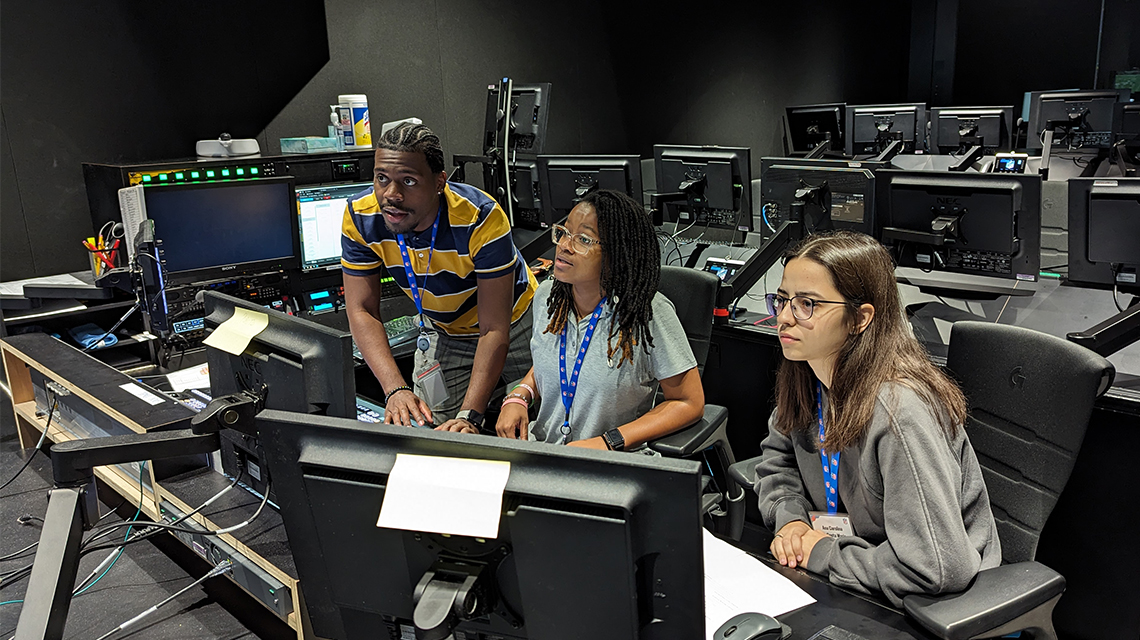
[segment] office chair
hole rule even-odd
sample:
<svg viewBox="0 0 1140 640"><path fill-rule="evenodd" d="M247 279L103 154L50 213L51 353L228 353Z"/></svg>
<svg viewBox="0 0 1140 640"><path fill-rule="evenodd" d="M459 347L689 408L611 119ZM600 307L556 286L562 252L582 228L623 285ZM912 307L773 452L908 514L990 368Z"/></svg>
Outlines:
<svg viewBox="0 0 1140 640"><path fill-rule="evenodd" d="M940 638L951 640L998 637L1024 629L1036 638L1056 639L1051 614L1066 585L1062 575L1033 560L1040 534L1073 469L1096 399L1110 387L1116 370L1107 360L1092 351L1053 336L1023 328L976 321L960 321L952 326L947 362L949 373L957 379L970 405L966 428L981 466L1002 546L1003 566L981 571L964 592L935 596L911 595L904 598L904 608L918 623ZM757 458L735 464L729 473L740 482L754 481Z"/></svg>
<svg viewBox="0 0 1140 640"><path fill-rule="evenodd" d="M662 266L658 290L673 303L698 365L698 371L702 373L709 352L713 323L713 312L720 280L710 272L675 266ZM665 456L686 458L701 454L710 448L720 463L720 469L726 471L736 461L726 436L727 409L722 406L706 404L702 420L674 433L648 443L649 447ZM713 529L719 534L738 540L743 529L746 490L724 473L718 491L706 490L702 502L702 513L712 516Z"/></svg>

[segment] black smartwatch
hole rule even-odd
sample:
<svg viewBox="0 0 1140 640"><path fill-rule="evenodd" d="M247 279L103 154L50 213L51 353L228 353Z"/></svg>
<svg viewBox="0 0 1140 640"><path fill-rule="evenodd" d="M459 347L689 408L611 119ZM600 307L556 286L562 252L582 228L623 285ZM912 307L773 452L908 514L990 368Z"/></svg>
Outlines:
<svg viewBox="0 0 1140 640"><path fill-rule="evenodd" d="M467 421L478 430L481 431L483 426L484 418L483 414L471 409L460 410L456 415L456 418Z"/></svg>
<svg viewBox="0 0 1140 640"><path fill-rule="evenodd" d="M625 441L624 437L618 428L607 430L602 436L607 448L613 451L623 451L625 446Z"/></svg>

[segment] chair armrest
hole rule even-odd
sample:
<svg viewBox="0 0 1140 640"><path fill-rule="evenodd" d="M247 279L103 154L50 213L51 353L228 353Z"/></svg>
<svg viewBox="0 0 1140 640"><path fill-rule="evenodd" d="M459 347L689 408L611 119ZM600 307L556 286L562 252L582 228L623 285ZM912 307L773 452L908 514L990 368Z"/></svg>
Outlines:
<svg viewBox="0 0 1140 640"><path fill-rule="evenodd" d="M718 431L723 430L727 420L727 410L724 406L705 404L703 417L695 423L678 431L648 443L650 448L664 455L672 457L686 457L709 446L717 437Z"/></svg>
<svg viewBox="0 0 1140 640"><path fill-rule="evenodd" d="M1065 579L1057 572L1039 563L1030 561L1000 566L979 572L969 587L960 593L938 596L911 595L904 598L903 603L908 614L929 631L946 640L964 640L998 628L1060 596L1065 588Z"/></svg>
<svg viewBox="0 0 1140 640"><path fill-rule="evenodd" d="M756 467L762 456L757 456L752 458L734 463L729 467L728 471L731 478L743 487L754 487L756 484Z"/></svg>

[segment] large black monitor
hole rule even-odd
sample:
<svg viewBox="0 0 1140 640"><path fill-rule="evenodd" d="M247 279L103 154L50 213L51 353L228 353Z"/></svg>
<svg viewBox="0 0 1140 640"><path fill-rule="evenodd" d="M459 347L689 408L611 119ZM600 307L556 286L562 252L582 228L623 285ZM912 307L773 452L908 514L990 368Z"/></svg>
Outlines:
<svg viewBox="0 0 1140 640"><path fill-rule="evenodd" d="M1140 178L1073 178L1068 181L1068 237L1069 281L1087 286L1116 287L1140 293L1138 274L1140 270Z"/></svg>
<svg viewBox="0 0 1140 640"><path fill-rule="evenodd" d="M654 154L657 191L662 194L684 194L684 199L666 204L665 219L678 221L681 236L723 243L743 242L748 232L752 231L750 150L746 148L710 146L654 145Z"/></svg>
<svg viewBox="0 0 1140 640"><path fill-rule="evenodd" d="M951 154L962 153L975 146L981 146L989 156L998 151L1012 151L1011 137L1014 130L1013 114L1014 106L1001 106L999 107L935 107L930 110L930 151L934 153Z"/></svg>
<svg viewBox="0 0 1140 640"><path fill-rule="evenodd" d="M1140 146L1140 104L1125 104L1121 106L1121 113L1120 128L1117 137L1117 141L1123 141L1126 146L1130 148Z"/></svg>
<svg viewBox="0 0 1140 640"><path fill-rule="evenodd" d="M545 228L543 196L539 184L539 173L536 160L532 158L517 158L509 162L511 209L514 215L513 224L532 229Z"/></svg>
<svg viewBox="0 0 1140 640"><path fill-rule="evenodd" d="M267 271L299 267L297 210L293 178L262 178L254 180L230 181L147 186L144 190L147 217L154 222L154 237L161 240L168 286Z"/></svg>
<svg viewBox="0 0 1140 640"><path fill-rule="evenodd" d="M1072 91L1032 94L1027 141L1027 149L1042 149L1044 132L1049 128L1054 129L1053 147L1065 149L1090 149L1109 148L1115 141L1115 132L1119 127L1117 102L1127 102L1129 95L1128 89L1121 90Z"/></svg>
<svg viewBox="0 0 1140 640"><path fill-rule="evenodd" d="M362 425L357 421L266 411L256 421L274 477L280 507L315 636L337 640L450 636L445 629L430 635L414 634L414 619L426 620L430 601L457 592L461 606L442 605L435 611L454 615L456 638L589 638L593 640L641 638L703 638L705 633L699 462L618 453L384 425ZM497 537L481 538L377 527L378 517L397 454L510 462ZM433 594L424 598L417 612L418 592Z"/></svg>
<svg viewBox="0 0 1140 640"><path fill-rule="evenodd" d="M874 232L875 208L875 172L890 165L885 162L827 160L823 159L769 158L761 158L761 219L765 226L762 234L766 237L772 236L783 222L793 220L803 223L805 234L836 229L859 231L870 235Z"/></svg>
<svg viewBox="0 0 1140 640"><path fill-rule="evenodd" d="M211 346L206 348L210 377L210 394L214 398L245 392L264 395L264 407L300 413L356 418L356 408L352 334L213 291L204 291L205 331L210 334L241 310L264 315L269 319L266 328L254 337L239 356ZM246 482L259 492L265 492L269 483L268 469L262 463L257 441L236 431L224 430L222 434L222 469L236 477L241 469L246 469Z"/></svg>
<svg viewBox="0 0 1140 640"><path fill-rule="evenodd" d="M903 145L902 153L925 152L926 114L926 105L922 103L846 106L846 154L850 156L880 153L896 140L902 141Z"/></svg>
<svg viewBox="0 0 1140 640"><path fill-rule="evenodd" d="M371 187L372 183L309 184L296 189L301 255L301 268L305 271L326 268L340 268L342 226L347 200Z"/></svg>
<svg viewBox="0 0 1140 640"><path fill-rule="evenodd" d="M484 151L503 147L502 140L504 125L509 127L508 138L505 151L536 155L542 153L544 148L549 111L549 103L552 83L536 83L534 84L513 84L510 93L509 113L500 113L500 85L489 85L488 90L484 132Z"/></svg>
<svg viewBox="0 0 1140 640"><path fill-rule="evenodd" d="M640 157L635 155L569 155L561 156L547 155L538 157L538 172L547 224L553 224L565 219L569 212L586 193L596 188L609 189L627 194L638 202L642 201L642 187Z"/></svg>
<svg viewBox="0 0 1140 640"><path fill-rule="evenodd" d="M792 153L807 153L826 140L830 141L830 150L841 152L846 148L844 135L845 113L845 102L785 107L786 115Z"/></svg>
<svg viewBox="0 0 1140 640"><path fill-rule="evenodd" d="M979 286L976 291L995 292L1014 289L1019 282L1037 282L1040 265L1040 239L1041 177L1037 175L1009 174L968 174L883 170L877 172L879 197L877 212L877 237L893 251L898 265L933 272L937 281L939 273L985 276L985 281L1003 281L1013 286ZM948 277L945 289L970 290L970 284Z"/></svg>

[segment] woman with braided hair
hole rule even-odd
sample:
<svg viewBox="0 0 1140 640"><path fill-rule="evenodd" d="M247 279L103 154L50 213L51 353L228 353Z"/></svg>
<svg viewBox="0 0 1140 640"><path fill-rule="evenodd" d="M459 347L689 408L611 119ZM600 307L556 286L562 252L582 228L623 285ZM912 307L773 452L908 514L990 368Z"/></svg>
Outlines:
<svg viewBox="0 0 1140 640"><path fill-rule="evenodd" d="M504 401L496 427L498 436L613 450L630 449L694 423L703 414L704 398L696 362L671 301L656 292L660 271L659 246L649 216L637 202L623 193L601 189L587 193L570 213L564 226L556 224L551 233L557 246L552 278L540 285L533 303L534 332L531 339L532 369ZM657 386L662 389L665 400L653 407ZM538 403L537 421L529 423L529 409Z"/></svg>

